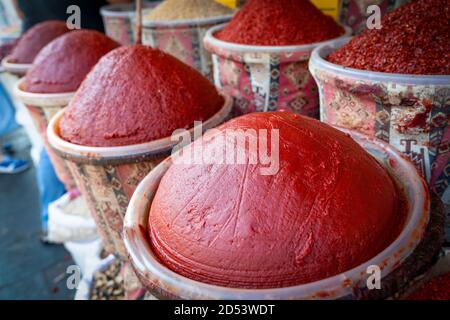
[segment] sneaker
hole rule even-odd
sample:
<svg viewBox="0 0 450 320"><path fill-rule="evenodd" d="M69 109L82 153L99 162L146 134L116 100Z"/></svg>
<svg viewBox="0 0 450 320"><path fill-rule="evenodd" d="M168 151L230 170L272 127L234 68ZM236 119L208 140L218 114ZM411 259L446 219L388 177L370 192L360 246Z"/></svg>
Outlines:
<svg viewBox="0 0 450 320"><path fill-rule="evenodd" d="M22 172L28 169L30 164L26 161L22 160L14 160L6 156L3 156L3 160L0 163L0 174L17 174Z"/></svg>
<svg viewBox="0 0 450 320"><path fill-rule="evenodd" d="M47 231L41 231L39 234L39 240L40 240L42 244L47 245L52 245L56 243L54 243L49 240Z"/></svg>

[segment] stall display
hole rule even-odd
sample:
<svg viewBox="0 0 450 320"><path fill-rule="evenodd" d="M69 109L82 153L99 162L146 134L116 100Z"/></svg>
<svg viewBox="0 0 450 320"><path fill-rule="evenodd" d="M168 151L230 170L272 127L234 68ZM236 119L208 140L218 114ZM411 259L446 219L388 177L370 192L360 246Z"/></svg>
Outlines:
<svg viewBox="0 0 450 320"><path fill-rule="evenodd" d="M116 49L104 56L89 74L66 109L57 114L49 124L48 133L50 143L57 153L67 160L71 170L96 222L107 251L125 260L127 256L122 241L122 222L128 203L138 183L161 161L170 154L172 147L179 142L171 137L175 129L191 129L196 121L206 121L202 124L205 129L213 127L224 121L231 109L230 99L219 94L210 82L195 70L168 54L140 45L133 45Z"/></svg>
<svg viewBox="0 0 450 320"><path fill-rule="evenodd" d="M258 111L267 111L286 110L317 118L319 113L317 85L308 70L308 61L312 50L324 41L332 41L346 34L350 34L350 30L339 25L330 17L325 15L308 0L295 1L287 0L250 0L245 4L228 25L215 27L209 30L205 38L205 46L213 54L214 70L214 77L216 85L234 98L236 114L242 114Z"/></svg>
<svg viewBox="0 0 450 320"><path fill-rule="evenodd" d="M27 72L25 78L18 82L14 92L18 99L25 104L44 143L59 179L64 183L67 191L75 187L75 182L65 162L55 154L48 144L46 132L49 121L61 109L65 108L85 77L102 56L120 45L100 32L92 30L78 30L63 35L52 41L39 52L32 67Z"/></svg>
<svg viewBox="0 0 450 320"><path fill-rule="evenodd" d="M23 77L14 86L14 96L26 106L57 174L69 193L49 206L48 241L65 244L81 276L74 299L89 300L184 299L268 300L295 299L381 300L388 299L425 300L450 300L450 174L450 103L450 0L244 0L171 0L147 2L138 0L131 3L107 5L101 9L106 35L89 29L73 30L63 20L38 23L21 37L1 63L5 72ZM367 6L379 5L382 29L364 29ZM374 267L380 282L376 291L368 284Z"/></svg>
<svg viewBox="0 0 450 320"><path fill-rule="evenodd" d="M399 8L386 16L382 21L384 28L380 30L368 30L351 40L343 40L330 45L324 45L313 51L310 68L319 86L321 110L321 120L327 123L352 129L388 142L406 155L414 162L421 173L447 204L450 200L450 179L446 169L450 160L448 117L450 113L448 102L450 94L450 3L444 0L432 0L428 1L414 1Z"/></svg>
<svg viewBox="0 0 450 320"><path fill-rule="evenodd" d="M234 11L210 0L166 0L143 18L143 44L160 49L173 55L185 63L195 68L212 81L213 78L211 54L204 48L203 39L207 30L212 27L229 21Z"/></svg>

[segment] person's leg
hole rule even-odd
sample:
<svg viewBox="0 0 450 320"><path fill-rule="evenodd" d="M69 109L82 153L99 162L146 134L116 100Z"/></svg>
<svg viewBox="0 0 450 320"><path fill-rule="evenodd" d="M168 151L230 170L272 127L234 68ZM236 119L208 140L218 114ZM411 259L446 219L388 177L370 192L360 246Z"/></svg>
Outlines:
<svg viewBox="0 0 450 320"><path fill-rule="evenodd" d="M40 154L40 158L39 163L37 170L38 185L40 193L41 215L41 222L42 232L45 237L47 232L48 220L48 207L50 203L60 198L66 192L64 186L60 181L56 175L56 174L45 149L43 149Z"/></svg>
<svg viewBox="0 0 450 320"><path fill-rule="evenodd" d="M5 135L14 130L18 128L19 126L16 121L15 116L15 109L10 98L8 94L4 88L3 84L0 81L0 136Z"/></svg>
<svg viewBox="0 0 450 320"><path fill-rule="evenodd" d="M3 85L0 80L0 136L6 135L19 127L15 119L15 110L13 105ZM6 155L3 154L3 147L0 143L0 174L14 174L22 172L29 168L28 162L23 160L15 160Z"/></svg>

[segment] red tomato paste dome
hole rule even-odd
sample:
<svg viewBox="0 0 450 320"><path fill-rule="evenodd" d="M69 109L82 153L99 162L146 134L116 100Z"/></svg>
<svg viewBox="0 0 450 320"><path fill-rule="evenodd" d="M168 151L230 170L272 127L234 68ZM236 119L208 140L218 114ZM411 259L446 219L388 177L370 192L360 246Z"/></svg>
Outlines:
<svg viewBox="0 0 450 320"><path fill-rule="evenodd" d="M25 32L20 39L16 46L13 50L8 62L20 64L31 64L41 49L50 42L65 33L71 31L67 27L66 23L62 21L50 20L37 24Z"/></svg>
<svg viewBox="0 0 450 320"><path fill-rule="evenodd" d="M250 45L277 46L299 45L315 43L339 37L344 33L344 29L334 21L332 17L325 15L308 0L249 0L235 15L229 24L221 31L215 35L217 38L227 42Z"/></svg>
<svg viewBox="0 0 450 320"><path fill-rule="evenodd" d="M33 66L27 73L23 86L24 91L39 93L54 93L71 92L76 91L85 77L102 56L119 46L119 44L98 31L90 30L78 30L66 34L59 37L50 43L40 51L35 60Z"/></svg>
<svg viewBox="0 0 450 320"><path fill-rule="evenodd" d="M163 177L151 206L149 217L150 242L154 252L167 267L186 277L206 283L237 288L274 288L302 284L326 278L351 269L372 258L393 242L401 230L404 220L401 194L385 169L349 136L319 121L285 112L249 114L230 121L219 127L219 133L205 136L187 147L181 156L168 170ZM262 175L260 169L267 166L249 161L256 151L229 138L231 132L261 132L277 129L279 133L279 171L273 175ZM214 154L223 150L242 151L246 156L246 164L216 164L185 161L193 147L202 145L203 155ZM268 154L277 150L273 144Z"/></svg>
<svg viewBox="0 0 450 320"><path fill-rule="evenodd" d="M220 110L225 101L212 84L197 71L167 53L141 45L134 45L115 49L102 58L85 79L64 113L59 125L61 137L67 141L80 145L100 147L105 146L119 146L143 143L170 136L177 129L193 127L195 121L206 121Z"/></svg>

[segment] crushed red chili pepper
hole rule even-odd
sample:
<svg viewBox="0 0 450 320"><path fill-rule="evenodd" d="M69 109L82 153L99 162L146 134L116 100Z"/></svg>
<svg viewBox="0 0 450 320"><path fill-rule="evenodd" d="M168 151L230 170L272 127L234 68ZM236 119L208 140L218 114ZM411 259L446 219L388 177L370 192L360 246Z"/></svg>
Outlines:
<svg viewBox="0 0 450 320"><path fill-rule="evenodd" d="M450 300L450 273L435 278L430 281L413 293L406 298L409 300Z"/></svg>
<svg viewBox="0 0 450 320"><path fill-rule="evenodd" d="M253 45L276 46L296 45L309 44L323 41L338 37L344 33L344 29L329 16L325 15L308 0L249 0L222 31L218 32L215 36L224 41L241 44Z"/></svg>
<svg viewBox="0 0 450 320"><path fill-rule="evenodd" d="M450 74L450 0L416 0L401 7L386 15L381 22L383 28L367 30L354 38L348 43L331 54L328 58L330 62L348 67L365 70L383 72L407 74L438 75Z"/></svg>

